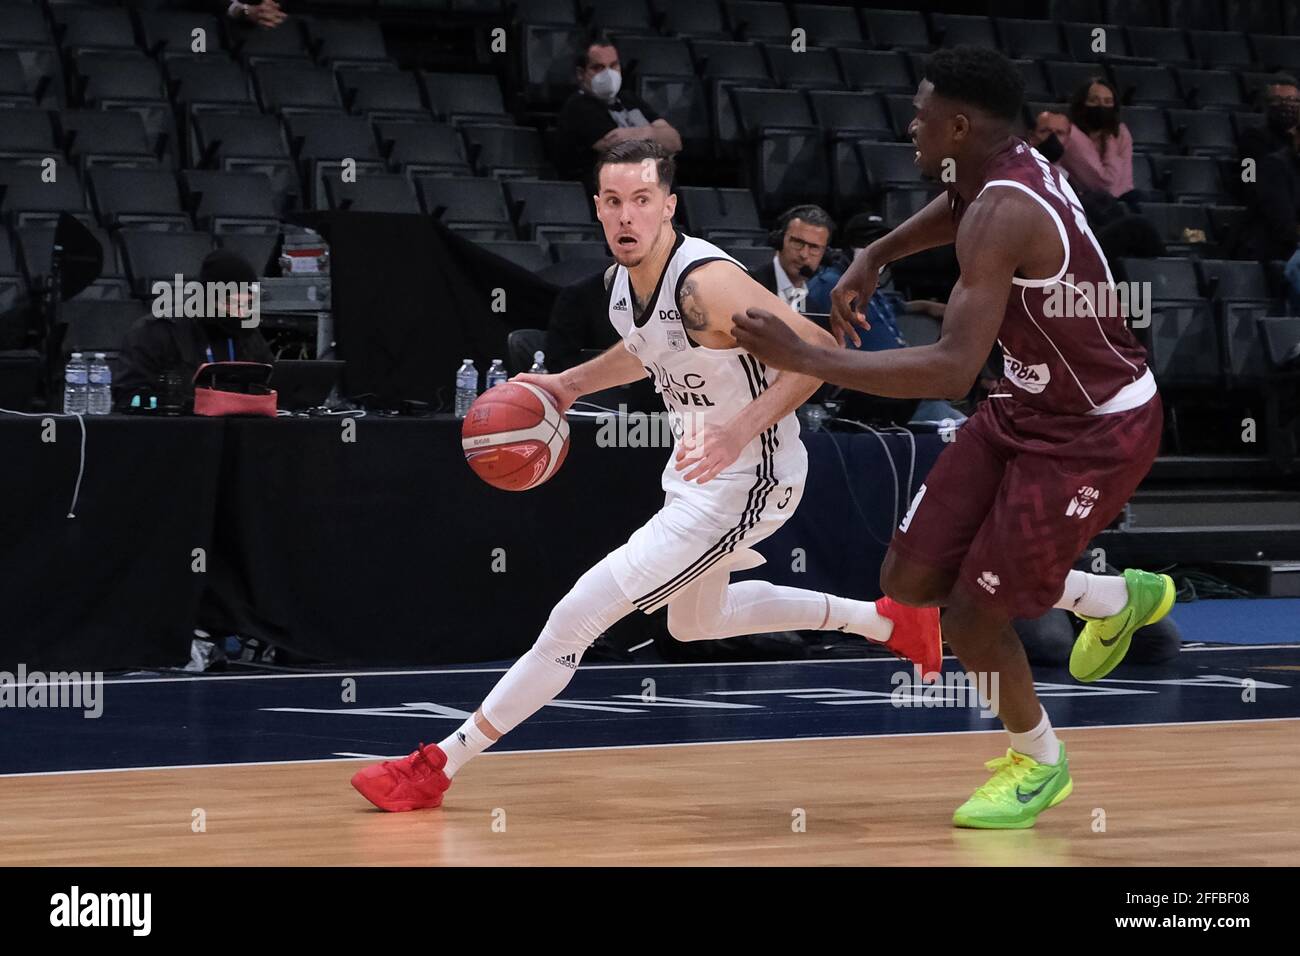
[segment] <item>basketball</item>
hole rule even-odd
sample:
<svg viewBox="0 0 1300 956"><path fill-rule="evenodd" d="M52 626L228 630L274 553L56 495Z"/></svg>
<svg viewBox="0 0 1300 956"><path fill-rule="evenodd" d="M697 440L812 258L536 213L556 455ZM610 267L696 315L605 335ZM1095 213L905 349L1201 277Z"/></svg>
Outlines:
<svg viewBox="0 0 1300 956"><path fill-rule="evenodd" d="M569 426L549 394L535 385L519 382L505 382L481 394L470 408L462 427L462 445L469 467L484 481L496 488L509 491L524 491L535 487L550 479L564 462L569 446Z"/></svg>

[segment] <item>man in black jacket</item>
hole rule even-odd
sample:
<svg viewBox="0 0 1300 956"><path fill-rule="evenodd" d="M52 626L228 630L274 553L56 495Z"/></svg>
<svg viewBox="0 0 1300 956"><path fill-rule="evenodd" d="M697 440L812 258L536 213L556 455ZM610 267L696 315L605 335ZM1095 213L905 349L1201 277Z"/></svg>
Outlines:
<svg viewBox="0 0 1300 956"><path fill-rule="evenodd" d="M1300 155L1300 128L1293 130L1286 146L1262 158L1259 163L1256 182L1244 186L1249 213L1246 218L1246 255L1263 260L1286 260L1296 253L1300 232Z"/></svg>
<svg viewBox="0 0 1300 956"><path fill-rule="evenodd" d="M191 390L194 373L205 363L230 361L273 362L273 355L261 333L246 312L251 305L245 293L234 307L221 305L196 317L186 316L183 302L172 302L169 308L154 308L153 313L138 319L128 332L113 370L113 388L118 405L129 403L132 396L141 392L162 395L165 391L163 378L170 372L180 374L186 392ZM242 257L230 250L216 250L205 257L200 270L199 282L207 289L217 284L238 283L248 285L258 281L256 270ZM156 292L172 297L172 286Z"/></svg>
<svg viewBox="0 0 1300 956"><path fill-rule="evenodd" d="M1258 106L1265 118L1264 125L1243 129L1238 138L1239 159L1252 158L1259 162L1279 149L1290 145L1291 139L1290 131L1300 120L1300 89L1295 78L1286 74L1274 75L1258 94Z"/></svg>
<svg viewBox="0 0 1300 956"><path fill-rule="evenodd" d="M575 60L575 77L579 87L563 104L557 120L560 173L567 178L584 181L590 193L596 192L591 177L595 156L617 143L633 139L653 139L671 153L681 151L682 143L678 132L632 91L622 88L622 68L617 49L607 36L598 35L585 45ZM652 64L647 64L644 72L652 72Z"/></svg>

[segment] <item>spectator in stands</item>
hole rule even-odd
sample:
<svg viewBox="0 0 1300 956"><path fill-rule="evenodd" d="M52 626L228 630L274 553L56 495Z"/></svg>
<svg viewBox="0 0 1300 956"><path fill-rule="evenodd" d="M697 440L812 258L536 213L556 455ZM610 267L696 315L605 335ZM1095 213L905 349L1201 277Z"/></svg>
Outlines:
<svg viewBox="0 0 1300 956"><path fill-rule="evenodd" d="M843 265L826 259L829 243L836 224L822 207L810 204L791 208L779 216L775 227L769 234L769 242L776 250L770 265L764 265L754 272L754 279L801 313L830 313L830 292L844 271Z"/></svg>
<svg viewBox="0 0 1300 956"><path fill-rule="evenodd" d="M275 28L286 20L287 16L276 0L252 0L248 2L217 0L218 4L226 9L226 14L229 18L264 28Z"/></svg>
<svg viewBox="0 0 1300 956"><path fill-rule="evenodd" d="M1087 219L1108 259L1135 257L1149 258L1164 255L1164 245L1155 227L1139 215L1136 193L1131 191L1119 197L1107 188L1103 189L1092 188L1071 176L1066 160L1069 153L1064 145L1072 136L1089 145L1079 147L1085 151L1091 148L1091 140L1063 114L1045 111L1038 115L1035 128L1027 135L1027 141L1049 161L1056 165L1070 182L1084 208ZM1133 185L1130 135L1126 164L1130 189ZM1119 124L1126 136L1128 129ZM1091 85L1101 87L1100 82Z"/></svg>
<svg viewBox="0 0 1300 956"><path fill-rule="evenodd" d="M1121 200L1134 189L1132 158L1133 140L1128 127L1120 121L1114 88L1105 78L1094 77L1077 89L1070 102L1069 115L1048 111L1038 114L1033 144L1049 161L1059 164L1070 176L1076 192L1081 188L1106 193Z"/></svg>
<svg viewBox="0 0 1300 956"><path fill-rule="evenodd" d="M1254 158L1258 164L1265 157L1291 145L1291 131L1300 119L1300 87L1294 77L1286 74L1277 74L1259 90L1256 96L1257 107L1265 118L1265 125L1243 129L1238 138L1239 159Z"/></svg>
<svg viewBox="0 0 1300 956"><path fill-rule="evenodd" d="M598 35L589 41L575 59L575 74L579 88L563 104L557 122L559 161L562 173L568 178L585 181L591 193L596 192L591 177L594 155L618 143L636 139L652 139L672 153L680 152L682 145L679 133L633 92L622 88L622 72L617 49L607 36Z"/></svg>
<svg viewBox="0 0 1300 956"><path fill-rule="evenodd" d="M1256 181L1244 185L1248 214L1246 218L1246 255L1263 260L1289 260L1296 254L1300 228L1300 127L1293 125L1287 145L1259 159Z"/></svg>
<svg viewBox="0 0 1300 956"><path fill-rule="evenodd" d="M545 357L548 371L554 373L564 371L584 361L583 350L606 349L619 341L619 335L609 320L607 282L612 280L612 267L561 289L553 304L546 333Z"/></svg>
<svg viewBox="0 0 1300 956"><path fill-rule="evenodd" d="M202 364L218 361L273 362L273 354L258 328L244 328L236 309L218 307L214 313L195 317L160 317L152 313L139 318L128 332L113 371L114 397L119 404L126 404L138 393L162 395L167 391L164 379L171 373L180 373L187 390L192 388L193 375ZM199 275L200 283L254 283L260 278L246 259L229 250L215 250L204 258ZM243 300L239 305L245 309L251 304Z"/></svg>

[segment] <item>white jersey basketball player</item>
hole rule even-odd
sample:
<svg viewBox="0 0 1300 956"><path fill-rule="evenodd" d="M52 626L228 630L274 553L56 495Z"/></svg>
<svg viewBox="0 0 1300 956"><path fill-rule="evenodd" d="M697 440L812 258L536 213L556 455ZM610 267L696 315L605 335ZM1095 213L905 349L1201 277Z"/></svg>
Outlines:
<svg viewBox="0 0 1300 956"><path fill-rule="evenodd" d="M352 777L353 786L380 809L398 811L439 806L452 777L471 759L564 691L587 648L616 621L637 610L648 614L666 605L669 631L679 641L709 640L772 631L827 629L855 633L917 663L925 676L939 671L941 652L937 610L906 608L887 599L866 602L758 581L730 582L730 572L758 566L764 561L751 547L777 530L798 507L808 471L795 411L822 384L812 377L769 369L735 344L730 334L733 314L757 308L779 315L802 339L832 346L834 339L753 280L738 262L710 243L681 234L673 228L672 159L653 141L630 141L613 147L598 160L596 210L617 264L608 276L609 319L623 340L597 358L557 375L519 375L513 379L547 389L563 413L580 396L651 376L665 404L677 441L663 474L664 506L624 544L587 571L556 605L531 650L509 669L470 719L438 745L421 746L407 757L368 767Z"/></svg>

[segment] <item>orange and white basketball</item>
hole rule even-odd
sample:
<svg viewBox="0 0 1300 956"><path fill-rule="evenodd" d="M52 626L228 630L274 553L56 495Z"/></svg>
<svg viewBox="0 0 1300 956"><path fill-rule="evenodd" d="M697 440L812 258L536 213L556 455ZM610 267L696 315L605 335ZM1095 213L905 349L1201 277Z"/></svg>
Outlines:
<svg viewBox="0 0 1300 956"><path fill-rule="evenodd" d="M569 426L549 394L543 389L529 383L507 382L491 388L478 397L470 408L462 426L462 447L471 469L488 484L506 491L524 491L540 485L553 476L563 462L569 448Z"/></svg>

